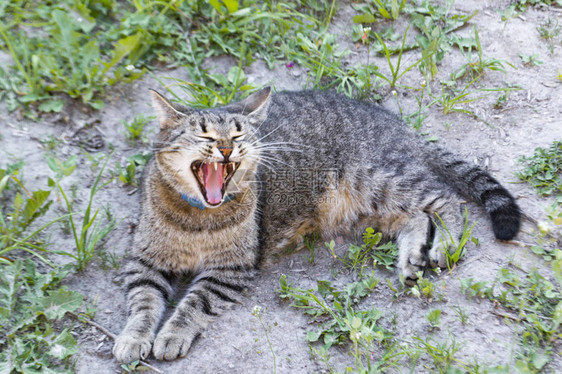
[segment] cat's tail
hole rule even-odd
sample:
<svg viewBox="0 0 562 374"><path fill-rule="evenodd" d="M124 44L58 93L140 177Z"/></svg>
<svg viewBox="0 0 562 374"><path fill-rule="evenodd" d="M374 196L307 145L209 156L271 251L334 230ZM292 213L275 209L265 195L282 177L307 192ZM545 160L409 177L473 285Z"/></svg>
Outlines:
<svg viewBox="0 0 562 374"><path fill-rule="evenodd" d="M427 160L432 170L443 178L442 179L462 196L472 200L484 206L491 219L494 233L496 238L502 240L510 240L517 234L520 228L522 213L513 196L492 176L478 166L460 159L457 155L435 145L429 144L431 150Z"/></svg>

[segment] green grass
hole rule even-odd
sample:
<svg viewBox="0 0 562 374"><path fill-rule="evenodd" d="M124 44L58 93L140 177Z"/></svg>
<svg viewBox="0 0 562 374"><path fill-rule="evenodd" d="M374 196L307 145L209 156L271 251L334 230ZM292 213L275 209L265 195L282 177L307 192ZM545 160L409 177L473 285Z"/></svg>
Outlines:
<svg viewBox="0 0 562 374"><path fill-rule="evenodd" d="M524 168L516 174L520 179L530 184L540 196L545 196L554 195L558 196L562 195L562 140L556 140L547 148L537 147L532 156L523 156L519 158L519 162Z"/></svg>
<svg viewBox="0 0 562 374"><path fill-rule="evenodd" d="M543 64L545 63L538 58L540 57L539 53L535 53L531 55L520 53L519 55L524 65L529 66L539 66Z"/></svg>
<svg viewBox="0 0 562 374"><path fill-rule="evenodd" d="M53 202L50 198L52 192L48 189L29 192L18 178L20 170L25 163L21 162L16 163L7 165L4 169L0 169L0 197L9 201L2 204L0 211L0 263L10 264L14 261L10 257L12 253L26 252L50 266L54 266L51 261L46 258L45 254L52 252L45 247L40 237L41 233L55 223L67 218L60 217L43 224L37 228L33 223L38 219L46 214ZM6 198L6 191L10 192Z"/></svg>
<svg viewBox="0 0 562 374"><path fill-rule="evenodd" d="M152 157L152 153L144 151L145 152L138 153L131 156L127 157L123 165L118 162L116 164L116 171L119 179L123 184L128 185L135 187L139 187L139 177L144 167L148 161Z"/></svg>
<svg viewBox="0 0 562 374"><path fill-rule="evenodd" d="M398 256L398 250L395 244L389 242L380 244L382 237L382 233L377 233L371 228L367 228L362 235L363 242L361 245L351 244L343 257L335 253L335 241L326 242L325 245L331 254L333 258L339 261L348 269L357 272L362 276L365 269L372 269L372 267L379 265L384 266L387 270L392 270L396 259Z"/></svg>
<svg viewBox="0 0 562 374"><path fill-rule="evenodd" d="M468 211L466 207L463 215L464 219L463 229L460 238L455 238L439 215L436 213L437 218L439 222L435 225L440 232L443 238L442 245L446 249L445 253L447 257L447 266L450 272L455 267L458 262L466 253L466 245L468 244L469 240L476 244L478 243L478 240L472 236L472 232L477 223L476 222L469 226L468 221Z"/></svg>
<svg viewBox="0 0 562 374"><path fill-rule="evenodd" d="M442 313L441 309L432 309L426 314L426 318L428 321L430 325L430 330L439 329L439 328L441 321L441 317Z"/></svg>
<svg viewBox="0 0 562 374"><path fill-rule="evenodd" d="M522 10L526 10L528 6L543 7L554 5L562 6L562 1L560 0L515 0L513 5L518 9Z"/></svg>
<svg viewBox="0 0 562 374"><path fill-rule="evenodd" d="M46 372L69 373L73 372L70 357L78 351L78 345L71 333L72 326L62 319L66 312L74 312L82 305L83 295L60 286L60 282L70 273L69 268L57 268L48 272L39 272L32 260L26 259L25 261L19 260L9 264L1 264L0 281L0 332L3 336L0 353L0 371L7 373L18 372Z"/></svg>
<svg viewBox="0 0 562 374"><path fill-rule="evenodd" d="M44 240L45 231L57 222L68 219L69 215L61 216L44 223L38 222L51 208L53 201L52 187L46 190L28 191L19 178L23 163L19 162L0 169L0 197L3 202L0 212L0 337L0 372L48 372L69 373L73 371L70 357L78 351L77 343L71 333L73 326L64 319L66 312L74 312L82 305L83 295L77 292L69 290L59 284L76 269L73 264L58 266L49 257L66 254L65 252L52 250ZM41 263L38 267L33 259ZM23 194L29 197L24 199Z"/></svg>
<svg viewBox="0 0 562 374"><path fill-rule="evenodd" d="M147 134L143 133L146 125L151 121L157 117L153 116L146 116L142 114L138 114L129 122L122 120L122 123L126 131L125 135L130 144L134 145L139 140L144 143L148 142Z"/></svg>
<svg viewBox="0 0 562 374"><path fill-rule="evenodd" d="M515 366L519 370L526 372L538 372L546 368L547 364L551 361L556 340L560 339L560 326L562 322L562 295L559 288L551 282L535 268L527 272L513 264L509 267L500 269L498 275L493 283L485 282L476 282L471 278L461 280L461 288L468 297L477 297L486 298L501 308L495 313L507 322L514 321L519 327L520 339ZM561 251L557 250L556 261L551 265L558 281L562 285L562 256Z"/></svg>
<svg viewBox="0 0 562 374"><path fill-rule="evenodd" d="M0 71L0 86L8 92L2 95L10 102L10 111L25 105L29 117L36 118L40 112L59 112L63 110L67 97L78 99L94 109L100 109L108 89L116 84L137 79L147 70L153 70L157 63L171 66L187 66L194 83L202 85L201 78L209 75L200 69L201 62L209 56L230 55L244 62L244 67L255 60L253 50L272 67L275 63L286 59L279 46L297 29L303 32L322 27L328 24L335 10L336 2L316 1L285 3L262 2L255 0L204 3L194 0L173 2L147 1L119 2L115 0L81 3L68 0L57 2L39 2L11 0L0 9L3 21L0 25L0 47L12 56L13 65ZM246 45L247 49L241 49L239 45Z"/></svg>
<svg viewBox="0 0 562 374"><path fill-rule="evenodd" d="M86 266L93 258L98 245L117 225L117 221L111 217L105 225L101 224L102 218L98 216L100 212L99 208L93 211L92 205L96 194L108 184L111 183L111 180L102 183L101 180L106 166L111 156L109 154L101 167L90 189L88 204L83 214L81 227L78 227L72 202L68 198L66 193L60 183L61 177L70 175L74 169L76 163L71 159L63 162L53 157L48 158L48 165L55 174L55 179L49 179L50 186L56 187L63 199L68 212L68 220L75 243L76 254L70 253L66 254L76 260L76 266L78 271L84 270Z"/></svg>

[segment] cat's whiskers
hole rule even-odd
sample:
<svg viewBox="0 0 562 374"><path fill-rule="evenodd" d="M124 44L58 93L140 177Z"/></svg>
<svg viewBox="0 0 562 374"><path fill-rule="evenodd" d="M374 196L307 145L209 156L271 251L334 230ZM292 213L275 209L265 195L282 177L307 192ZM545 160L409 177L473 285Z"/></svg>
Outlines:
<svg viewBox="0 0 562 374"><path fill-rule="evenodd" d="M262 159L260 160L258 157L254 156L247 156L247 159L253 162L264 165L269 170L273 172L275 172L275 165L274 165L269 161Z"/></svg>
<svg viewBox="0 0 562 374"><path fill-rule="evenodd" d="M281 143L268 143L262 144L255 146L252 147L253 149L264 150L272 149L275 150L294 151L299 152L305 152L303 151L305 150L294 147L293 148L291 143L285 143L279 142Z"/></svg>
<svg viewBox="0 0 562 374"><path fill-rule="evenodd" d="M280 151L287 152L304 152L303 150L287 148L286 147L274 146L273 147L269 147L255 148L255 149L260 151L261 152L265 152L272 151L276 152Z"/></svg>
<svg viewBox="0 0 562 374"><path fill-rule="evenodd" d="M294 166L279 160L280 159L278 159L271 157L268 158L263 155L259 155L262 160L265 160L271 163L278 163L283 165L291 169L296 170ZM279 167L277 166L276 166L277 168Z"/></svg>
<svg viewBox="0 0 562 374"><path fill-rule="evenodd" d="M255 140L255 141L249 144L253 145L257 143L260 142L264 139L272 134L284 125L285 124L281 124L279 125L271 131L263 136ZM257 134L257 130L253 133Z"/></svg>

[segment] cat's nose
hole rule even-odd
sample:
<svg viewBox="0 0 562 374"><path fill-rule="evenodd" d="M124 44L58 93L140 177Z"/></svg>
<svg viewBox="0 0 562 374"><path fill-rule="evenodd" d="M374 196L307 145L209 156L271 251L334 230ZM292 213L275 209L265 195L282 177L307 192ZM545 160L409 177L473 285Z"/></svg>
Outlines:
<svg viewBox="0 0 562 374"><path fill-rule="evenodd" d="M232 152L233 148L232 146L219 146L218 148L219 152L223 155L224 159L224 162L229 162L229 158Z"/></svg>

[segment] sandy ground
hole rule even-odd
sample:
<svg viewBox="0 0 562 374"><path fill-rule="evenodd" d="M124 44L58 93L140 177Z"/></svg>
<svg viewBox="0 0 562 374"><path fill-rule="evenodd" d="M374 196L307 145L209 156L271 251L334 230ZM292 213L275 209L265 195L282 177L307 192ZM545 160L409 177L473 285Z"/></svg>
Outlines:
<svg viewBox="0 0 562 374"><path fill-rule="evenodd" d="M537 146L547 147L554 139L562 139L562 82L556 80L558 70L562 68L560 43L550 55L546 42L539 37L535 27L548 18L561 18L562 13L552 10L528 10L525 14L504 24L497 10L505 8L509 2L479 1L458 2L453 9L465 11L480 10L470 23L478 28L485 56L509 60L518 70L508 68L508 74L490 72L482 83L491 88L508 82L523 89L513 92L502 109L494 109L495 95L467 106L493 126L464 114L445 114L437 105L432 107L422 129L469 160L488 166L488 170L512 191L527 214L539 219L544 216L544 208L552 201L538 198L528 185L519 183L515 175L518 157L531 154ZM310 328L308 318L276 296L280 274L287 274L294 284L304 288L314 286L317 279L333 280L337 285L352 281L353 275L343 272L334 279L332 269L342 268L321 245L312 264L308 263L308 253L301 252L287 257L274 266L263 271L244 302L218 319L192 348L187 358L169 362L150 361L161 371L167 373L264 373L273 371L273 360L262 328L251 312L255 304L265 308L263 319L270 328L271 345L277 355L277 373L301 373L324 372L326 366L311 357L305 334ZM517 326L507 324L492 313L492 304L486 301L468 300L460 291L460 279L472 277L478 280L493 280L498 270L512 258L527 269L540 265L539 259L527 250L494 240L489 221L480 207L468 204L471 221L479 221L474 232L481 245L470 244L468 255L451 274L446 274L436 281L445 300L431 302L409 296L393 302L392 293L384 280L388 277L396 286L399 274L377 269L381 282L361 306L381 309L385 315L380 324L397 331L398 338L433 335L436 340L443 340L451 333L462 346L459 356L469 362L492 365L510 362L517 347ZM116 151L108 167L114 169L115 162L150 147L142 144L133 149L126 141L121 120L130 120L139 113L152 114L147 88L159 88L158 83L147 75L144 79L114 91L103 109L97 112L86 112L70 104L63 115L46 117L38 123L22 121L4 111L0 112L1 155L9 160L23 158L26 162L24 179L31 186L44 187L45 176L50 176L38 139L44 139L50 135L63 140L82 126L94 124L96 128L87 130L92 136L98 131L105 144L101 151L107 152L111 144ZM115 269L104 270L96 260L84 271L67 280L70 287L85 294L89 302L97 302L96 321L115 333L119 333L126 320L125 299ZM98 194L96 206L108 205L115 216L123 220L104 246L121 259L130 249L132 232L139 208L139 193L115 182ZM75 368L78 373L115 373L123 371L111 355L112 341L93 327L79 326L80 349ZM273 83L277 90L303 88L307 72L299 67L289 69L282 64L271 71L258 61L246 70L250 83ZM68 188L74 183L77 187L77 206L85 206L93 177L88 162L77 145L64 141L55 152L61 157L76 154L80 159L79 169L63 183ZM349 38L353 12L348 5L341 5L333 21L332 32L337 33L342 45L352 49L351 60L366 61L366 49L354 47ZM433 85L438 90L438 81L445 78L465 60L458 50L454 50L445 58ZM60 228L52 228L50 239L56 249L73 250L73 238L61 234ZM425 316L431 307L443 309L441 330L430 333ZM397 97L405 114L417 110L417 105L411 91L397 89ZM331 351L333 364L341 369L353 361L344 348L334 347ZM518 53L532 54L538 52L544 65L531 67L523 66ZM227 57L207 62L219 71L226 71L234 62ZM453 310L454 306L461 306L469 315L469 325L462 325ZM388 93L382 102L383 106L398 112L397 98ZM423 78L414 68L401 83L414 85ZM155 72L157 76L173 75L187 78L185 71L180 70ZM552 372L562 372L562 358L554 354ZM519 240L532 241L530 224L526 224ZM405 54L406 61L415 61L418 51ZM419 366L414 372L432 372L430 367ZM348 246L342 245L337 249L342 255ZM380 66L385 65L384 59L377 56ZM470 33L470 26L461 32ZM154 121L149 127L155 131Z"/></svg>

